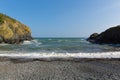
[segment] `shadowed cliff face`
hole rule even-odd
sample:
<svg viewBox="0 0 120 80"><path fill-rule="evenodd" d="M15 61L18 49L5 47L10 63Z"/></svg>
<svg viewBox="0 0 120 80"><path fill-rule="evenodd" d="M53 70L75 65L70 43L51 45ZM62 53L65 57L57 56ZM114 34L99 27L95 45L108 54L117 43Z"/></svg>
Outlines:
<svg viewBox="0 0 120 80"><path fill-rule="evenodd" d="M103 32L99 34L93 33L95 34L93 34L87 39L89 42L103 44L120 44L120 25L114 27L112 27Z"/></svg>
<svg viewBox="0 0 120 80"><path fill-rule="evenodd" d="M30 28L16 20L10 17L0 13L0 43L6 43L13 44L17 44L21 43L25 40L31 40L32 39L31 34Z"/></svg>

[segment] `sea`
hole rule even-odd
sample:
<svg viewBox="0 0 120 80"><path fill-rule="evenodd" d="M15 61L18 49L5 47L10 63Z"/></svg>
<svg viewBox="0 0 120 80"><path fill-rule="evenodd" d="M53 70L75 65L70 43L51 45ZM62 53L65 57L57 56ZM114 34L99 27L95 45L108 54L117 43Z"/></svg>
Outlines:
<svg viewBox="0 0 120 80"><path fill-rule="evenodd" d="M81 38L35 38L31 41L24 41L23 44L0 44L0 57L14 58L21 59L41 59L48 60L65 59L69 60L83 58L120 58L120 46L119 44L115 45L111 44L94 44L87 41L85 37L84 39L83 37Z"/></svg>

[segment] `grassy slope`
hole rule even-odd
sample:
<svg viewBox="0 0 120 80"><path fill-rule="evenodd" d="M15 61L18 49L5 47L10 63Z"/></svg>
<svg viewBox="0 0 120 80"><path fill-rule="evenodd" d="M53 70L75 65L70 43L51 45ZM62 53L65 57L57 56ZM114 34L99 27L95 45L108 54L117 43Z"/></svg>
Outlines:
<svg viewBox="0 0 120 80"><path fill-rule="evenodd" d="M25 25L14 19L6 15L0 13L0 37L2 37L4 39L17 39L19 37L26 36L31 34L30 28L29 28Z"/></svg>

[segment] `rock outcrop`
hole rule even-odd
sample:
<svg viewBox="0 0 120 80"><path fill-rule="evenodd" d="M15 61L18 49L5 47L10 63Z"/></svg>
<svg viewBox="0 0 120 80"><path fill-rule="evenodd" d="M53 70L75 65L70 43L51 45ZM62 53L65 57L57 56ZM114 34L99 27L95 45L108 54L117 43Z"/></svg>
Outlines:
<svg viewBox="0 0 120 80"><path fill-rule="evenodd" d="M30 28L16 20L6 15L0 13L0 43L16 44L22 43L24 40L32 40Z"/></svg>
<svg viewBox="0 0 120 80"><path fill-rule="evenodd" d="M105 44L120 44L120 25L117 26L113 27L112 27L101 33L100 34L96 33L92 34L87 40L92 43Z"/></svg>

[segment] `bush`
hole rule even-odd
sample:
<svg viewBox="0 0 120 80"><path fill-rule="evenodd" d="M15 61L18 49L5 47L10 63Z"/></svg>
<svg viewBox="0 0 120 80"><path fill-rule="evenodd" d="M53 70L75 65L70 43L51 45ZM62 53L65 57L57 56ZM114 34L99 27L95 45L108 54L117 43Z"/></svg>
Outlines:
<svg viewBox="0 0 120 80"><path fill-rule="evenodd" d="M4 23L4 21L2 17L0 15L0 25Z"/></svg>

